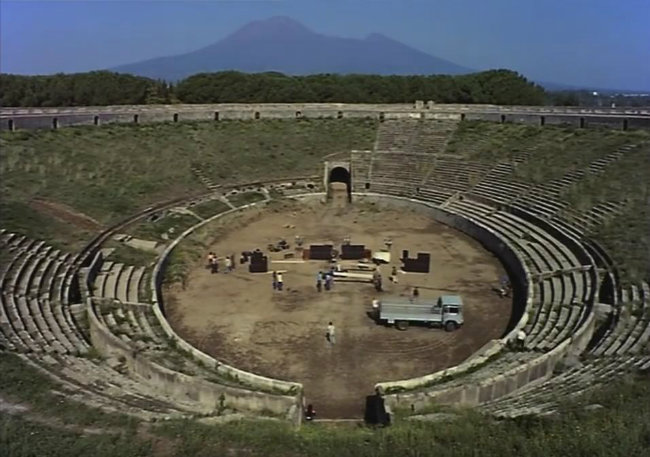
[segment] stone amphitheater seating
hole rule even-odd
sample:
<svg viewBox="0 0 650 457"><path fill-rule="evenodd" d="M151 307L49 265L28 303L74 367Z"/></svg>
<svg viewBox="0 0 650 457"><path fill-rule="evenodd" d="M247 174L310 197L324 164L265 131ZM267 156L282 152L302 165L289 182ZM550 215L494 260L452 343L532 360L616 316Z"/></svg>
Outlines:
<svg viewBox="0 0 650 457"><path fill-rule="evenodd" d="M67 274L71 273L67 267L71 264L70 256L64 255L41 242L34 241L12 233L4 233L0 241L2 249L9 253L10 260L4 265L0 280L2 292L2 313L1 320L4 340L10 344L9 348L26 353L42 353L75 354L87 352L89 345L75 323L65 297L64 287Z"/></svg>
<svg viewBox="0 0 650 457"><path fill-rule="evenodd" d="M464 402L475 394L467 385L488 386L493 380L495 390L477 403L484 403L483 410L500 417L548 413L558 409L557 399L574 396L590 388L631 370L650 369L649 347L650 327L649 289L647 283L621 290L613 300L615 306L629 310L624 317L618 317L606 333L595 333L580 365L567 370L557 377L529 378L511 393L502 386L508 374L524 376L521 367L538 360L541 354L550 354L567 342L589 321L593 321L593 302L598 299L599 280L598 274L616 287L618 280L615 267L602 248L584 236L590 229L620 212L626 202L598 202L587 211L579 212L571 208L563 198L564 192L587 174L598 174L634 147L629 144L591 163L586 169L567 173L563 178L536 186L517 180L513 175L516 165L526 160L534 151L527 151L517 156L510 162L472 170L482 179L473 186L467 184L471 166L460 172L467 162L450 163L448 179L431 179L435 174L429 173L424 181L430 185L431 197L424 192L424 185L411 198L428 202L475 221L495 232L517 250L527 265L532 277L533 303L525 329L527 336L524 352L513 352L504 350L496 361L472 369L470 374L455 373L453 381L445 381L444 376L428 387L394 395L402 401L407 397L413 407L425 406L429 397L438 402ZM572 240L570 244L583 252L577 257L565 242L552 235L556 231L562 233L564 238ZM461 193L449 199L448 188ZM379 386L391 388L391 382ZM548 221L550 232L543 228ZM460 183L455 188L452 180ZM516 217L519 212L526 217Z"/></svg>
<svg viewBox="0 0 650 457"><path fill-rule="evenodd" d="M457 127L458 121L452 120L434 120L403 119L399 120L387 120L381 123L377 133L375 151L392 152L433 153L442 153L444 150L449 139Z"/></svg>
<svg viewBox="0 0 650 457"><path fill-rule="evenodd" d="M476 202L458 200L450 203L446 208L469 218L477 220L493 230L512 243L518 250L527 263L533 277L539 277L533 286L534 293L533 300L535 307L532 311L533 315L525 329L528 336L526 346L530 349L545 351L551 350L568 337L585 319L588 311L585 304L589 299L589 294L592 288L591 278L587 271L581 270L593 268L593 265L583 265L569 249L561 242L531 223L505 212L497 211L493 208Z"/></svg>
<svg viewBox="0 0 650 457"><path fill-rule="evenodd" d="M564 399L574 397L629 371L650 369L650 288L646 282L622 288L615 265L602 248L585 235L594 227L621 210L626 202L598 202L587 211L577 212L563 198L564 192L586 175L599 173L635 146L626 146L556 180L536 185L516 179L514 169L536 152L532 149L515 154L510 161L489 166L443 153L448 138L456 124L414 119L382 122L373 152L353 151L350 157L354 192L404 197L433 205L446 214L471 222L502 239L523 263L528 280L527 308L521 325L527 335L524 347L515 352L505 337L482 363L461 364L451 376L442 374L403 393L402 386L387 392L390 402L409 402L416 410L434 402L481 405L481 410L499 417L554 413ZM255 390L214 360L206 364L206 355L179 348L158 308L143 302L150 275L145 268L110 260L95 251L70 256L42 242L0 229L0 246L5 260L0 267L0 348L20 353L24 360L60 381L70 397L86 403L150 418L215 414L221 394L241 411L261 413L269 408L295 421L302 392ZM605 280L615 292L608 302L614 311L607 323L595 330L594 308ZM310 179L300 183L276 184L270 187L287 194L318 190ZM90 285L85 302L74 298L84 268ZM567 355L581 356L558 374L553 371ZM168 380L181 381L182 389ZM95 357L98 350L105 359Z"/></svg>
<svg viewBox="0 0 650 457"><path fill-rule="evenodd" d="M68 397L90 405L148 418L223 414L234 408L242 412L263 413L271 411L293 421L298 417L298 397L280 392L268 393L251 390L218 366L211 368L178 350L161 328L150 304L138 304L140 286L145 269L107 261L94 282L99 297L90 297L87 306L70 303L70 289L76 281L69 277L78 274L73 264L77 258L63 253L42 242L2 230L0 234L0 248L6 261L1 265L0 348L18 352L25 361L57 380ZM88 325L76 317L75 306L88 318ZM102 352L105 358L97 358L91 349Z"/></svg>
<svg viewBox="0 0 650 457"><path fill-rule="evenodd" d="M611 357L613 358L591 360L576 367L569 369L538 385L516 393L482 405L481 409L494 416L504 418L511 418L529 415L546 415L555 413L566 401L613 380L617 377L636 370L646 370L650 368L650 356L640 356L624 357Z"/></svg>
<svg viewBox="0 0 650 457"><path fill-rule="evenodd" d="M126 266L120 263L116 263L107 261L102 264L100 271L95 280L94 287L94 292L95 296L117 299L122 302L139 303L140 291L144 286L143 281L145 277L145 267Z"/></svg>
<svg viewBox="0 0 650 457"><path fill-rule="evenodd" d="M488 199L497 203L509 205L520 210L524 210L543 218L565 218L583 231L599 223L622 209L621 203L600 202L589 210L581 213L570 208L568 202L562 199L562 194L587 174L597 175L603 172L607 166L620 159L623 155L636 147L635 145L626 145L594 161L583 170L569 171L561 178L549 181L539 185L534 185L512 176L517 164L522 162L528 158L529 154L520 155L510 163L503 162L498 164L477 184L467 193L470 198Z"/></svg>
<svg viewBox="0 0 650 457"><path fill-rule="evenodd" d="M478 163L468 162L466 159L447 157L442 156L437 158L430 168L430 172L425 177L422 183L422 188L439 188L446 189L452 192L465 192L473 185L472 183L481 179L484 175L490 171L491 166Z"/></svg>
<svg viewBox="0 0 650 457"><path fill-rule="evenodd" d="M645 281L641 286L641 296L631 295L632 303L639 305L638 317L632 316L617 319L616 323L584 354L581 361L545 382L527 389L486 404L482 407L485 411L498 417L514 417L533 414L552 414L562 407L562 402L606 383L623 374L640 370L650 370L650 357L648 353L650 338L650 289ZM631 287L632 293L639 288ZM625 299L621 305L626 306Z"/></svg>

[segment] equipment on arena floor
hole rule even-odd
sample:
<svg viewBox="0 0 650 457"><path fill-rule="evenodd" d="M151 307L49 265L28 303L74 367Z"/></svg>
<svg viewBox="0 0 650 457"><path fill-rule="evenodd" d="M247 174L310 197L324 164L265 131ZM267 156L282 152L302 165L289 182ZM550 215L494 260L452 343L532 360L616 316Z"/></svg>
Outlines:
<svg viewBox="0 0 650 457"><path fill-rule="evenodd" d="M333 245L310 245L309 252L309 259L314 260L326 260L330 261L332 259L332 255Z"/></svg>
<svg viewBox="0 0 650 457"><path fill-rule="evenodd" d="M366 396L366 402L364 418L364 423L371 425L381 425L385 426L390 424L390 417L386 410L383 398L379 394Z"/></svg>
<svg viewBox="0 0 650 457"><path fill-rule="evenodd" d="M261 252L257 251L252 253L251 254L250 258L249 273L266 273L268 270L268 257Z"/></svg>
<svg viewBox="0 0 650 457"><path fill-rule="evenodd" d="M271 252L279 252L290 248L290 245L285 241L287 240L279 240L278 242L274 244L270 243L267 245L267 249Z"/></svg>
<svg viewBox="0 0 650 457"><path fill-rule="evenodd" d="M364 273L344 272L336 271L331 272L336 280L347 280L345 279L356 281L363 281L372 282L374 277L372 274Z"/></svg>
<svg viewBox="0 0 650 457"><path fill-rule="evenodd" d="M375 317L378 321L392 325L401 330L406 330L410 322L421 322L442 327L451 332L464 324L462 297L455 295L442 295L435 302L429 299L397 297L388 297L380 300L377 307L373 306Z"/></svg>
<svg viewBox="0 0 650 457"><path fill-rule="evenodd" d="M364 258L365 250L365 245L359 245L343 244L341 247L341 259L346 260L359 260Z"/></svg>
<svg viewBox="0 0 650 457"><path fill-rule="evenodd" d="M391 259L391 253L387 251L383 250L381 250L373 253L372 258L373 262L377 263L378 264L386 264L390 263Z"/></svg>
<svg viewBox="0 0 650 457"><path fill-rule="evenodd" d="M403 263L402 270L406 272L429 273L430 269L430 253L418 253L417 258L408 258L408 250L403 250L402 257L401 259Z"/></svg>

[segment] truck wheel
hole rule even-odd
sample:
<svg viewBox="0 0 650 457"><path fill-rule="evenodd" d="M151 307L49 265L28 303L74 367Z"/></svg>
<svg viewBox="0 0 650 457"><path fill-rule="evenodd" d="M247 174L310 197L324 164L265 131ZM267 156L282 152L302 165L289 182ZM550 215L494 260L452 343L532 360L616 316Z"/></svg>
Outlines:
<svg viewBox="0 0 650 457"><path fill-rule="evenodd" d="M456 323L452 321L448 321L445 325L445 329L447 332L451 332L457 329L457 325Z"/></svg>
<svg viewBox="0 0 650 457"><path fill-rule="evenodd" d="M402 321L397 321L395 324L396 328L401 331L405 331L408 327L409 324L408 321L400 320Z"/></svg>

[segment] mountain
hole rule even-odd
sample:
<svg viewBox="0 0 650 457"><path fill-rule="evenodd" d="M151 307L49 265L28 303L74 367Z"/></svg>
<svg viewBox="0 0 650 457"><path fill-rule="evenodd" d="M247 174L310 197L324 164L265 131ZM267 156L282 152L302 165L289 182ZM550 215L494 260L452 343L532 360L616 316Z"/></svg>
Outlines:
<svg viewBox="0 0 650 457"><path fill-rule="evenodd" d="M430 55L380 34L372 34L363 39L355 39L327 36L313 32L295 20L285 17L274 17L269 19L249 23L225 38L213 44L189 53L173 56L156 58L115 67L112 71L174 81L197 73L233 70L251 73L273 71L294 75L325 73L353 73L394 75L419 74L460 74L474 72L472 70Z"/></svg>

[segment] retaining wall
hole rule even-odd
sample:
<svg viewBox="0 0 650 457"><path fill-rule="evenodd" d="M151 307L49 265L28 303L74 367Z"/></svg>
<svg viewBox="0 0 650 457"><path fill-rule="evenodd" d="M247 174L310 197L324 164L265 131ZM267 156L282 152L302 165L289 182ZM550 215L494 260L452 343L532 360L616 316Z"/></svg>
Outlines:
<svg viewBox="0 0 650 457"><path fill-rule="evenodd" d="M464 384L445 389L438 389L434 386L427 390L385 395L386 404L394 408L407 408L413 412L417 412L424 408L433 404L458 404L468 406L474 406L497 399L515 392L534 383L542 382L549 379L553 374L558 362L577 348L586 346L594 329L595 317L591 312L584 324L571 338L566 340L551 351L536 358L522 365L513 368L480 382Z"/></svg>
<svg viewBox="0 0 650 457"><path fill-rule="evenodd" d="M151 282L153 301L153 310L163 330L168 337L176 342L179 348L191 354L195 359L200 361L208 367L226 376L237 379L241 382L253 388L270 391L276 391L285 393L294 392L303 392L302 384L274 379L258 375L229 366L218 361L211 356L197 349L176 334L167 321L164 315L164 303L162 291L162 285L165 268L171 253L175 247L189 235L201 227L227 215L250 208L264 205L267 201L253 203L223 212L205 220L188 229L170 243L160 257L153 271Z"/></svg>
<svg viewBox="0 0 650 457"><path fill-rule="evenodd" d="M485 120L495 122L509 122L533 125L572 125L578 127L594 127L603 126L619 129L628 129L650 128L650 109L588 109L584 108L441 104L386 104L382 105L360 104L313 103L309 104L224 104L202 105L136 105L93 107L31 108L0 108L0 130L58 128L75 125L85 125L94 126L113 123L147 123L198 120L212 121L229 120L320 118L427 119Z"/></svg>
<svg viewBox="0 0 650 457"><path fill-rule="evenodd" d="M425 213L437 221L460 231L477 240L490 251L494 253L508 270L514 290L513 309L513 315L507 334L501 338L487 343L480 351L473 354L465 361L455 366L428 375L404 380L378 383L376 387L386 391L393 389L417 389L452 375L458 375L483 364L502 350L508 342L515 338L517 332L527 324L532 303L532 291L529 287L531 280L530 274L523 260L507 241L501 238L490 229L471 219L453 213L429 203L403 197L386 196L381 194L361 193L353 193L353 198L358 200L407 208Z"/></svg>
<svg viewBox="0 0 650 457"><path fill-rule="evenodd" d="M214 414L222 405L228 408L263 415L273 415L288 419L299 425L302 414L301 395L276 395L236 388L215 383L196 376L191 376L163 367L148 359L146 354L141 354L107 329L96 316L92 300L87 301L87 311L92 345L104 356L121 358L125 362L130 372L143 379L155 390L181 402L196 402L197 413Z"/></svg>
<svg viewBox="0 0 650 457"><path fill-rule="evenodd" d="M527 288L530 282L530 274L524 263L515 250L496 234L476 220L454 214L446 210L411 199L368 194L354 194L357 199L379 202L391 201L395 204L416 209L424 208L436 220L463 232L481 242L486 248L495 253L509 270L515 289L520 288L526 291L526 303L524 307L521 302L513 307L513 312L522 314L516 326L502 340L496 340L487 345L484 352L475 354L464 362L454 367L424 376L401 381L378 383L375 387L385 392L397 389L408 391L384 395L386 403L393 408L407 408L414 412L432 404L460 404L473 406L496 399L514 392L534 382L541 382L551 377L558 362L570 353L579 354L585 349L593 334L595 325L595 316L589 309L582 323L574 334L551 351L521 365L482 381L443 389L426 386L450 376L456 376L489 362L490 358L498 354L508 342L514 338L517 331L525 326L532 301L532 289ZM581 261L593 261L585 251L577 246L578 242L564 234L559 239L567 242L569 247L575 249ZM551 231L553 235L559 234L558 230L552 226Z"/></svg>

